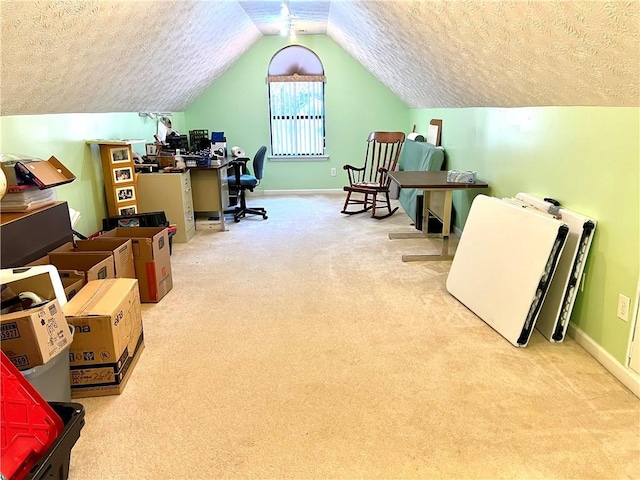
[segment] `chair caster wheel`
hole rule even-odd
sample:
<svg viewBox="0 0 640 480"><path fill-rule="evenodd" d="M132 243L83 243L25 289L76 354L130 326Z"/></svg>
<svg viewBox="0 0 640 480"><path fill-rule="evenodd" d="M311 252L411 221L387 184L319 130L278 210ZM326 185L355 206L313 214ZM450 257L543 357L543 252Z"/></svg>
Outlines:
<svg viewBox="0 0 640 480"><path fill-rule="evenodd" d="M240 219L238 218L234 218L234 222L237 223L241 222L240 221Z"/></svg>
<svg viewBox="0 0 640 480"><path fill-rule="evenodd" d="M263 219L265 220L269 218L268 217L267 215L263 215Z"/></svg>

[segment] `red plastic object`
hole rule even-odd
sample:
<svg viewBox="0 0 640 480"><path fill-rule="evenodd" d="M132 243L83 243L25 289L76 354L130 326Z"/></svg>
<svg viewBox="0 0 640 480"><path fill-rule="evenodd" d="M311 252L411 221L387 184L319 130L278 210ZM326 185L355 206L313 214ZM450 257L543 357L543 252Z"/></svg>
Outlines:
<svg viewBox="0 0 640 480"><path fill-rule="evenodd" d="M1 461L0 468L4 478L15 480L21 480L27 475L38 460L56 440L64 426L60 417L13 364L4 353L0 351L1 355L0 377L1 399L1 406L0 429L1 433L0 444Z"/></svg>

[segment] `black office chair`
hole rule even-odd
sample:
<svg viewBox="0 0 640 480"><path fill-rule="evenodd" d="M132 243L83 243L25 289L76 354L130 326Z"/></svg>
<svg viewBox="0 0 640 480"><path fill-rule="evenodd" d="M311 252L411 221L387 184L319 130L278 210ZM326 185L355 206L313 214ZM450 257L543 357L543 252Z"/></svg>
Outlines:
<svg viewBox="0 0 640 480"><path fill-rule="evenodd" d="M237 158L232 160L230 164L234 169L234 175L228 177L229 189L235 193L237 197L236 207L224 211L226 213L234 214L234 221L237 222L247 214L262 215L263 219L268 219L265 208L259 207L247 207L245 194L246 190L253 191L262 178L267 147L263 145L256 153L253 160L253 167L254 175L251 175L247 165L249 158Z"/></svg>

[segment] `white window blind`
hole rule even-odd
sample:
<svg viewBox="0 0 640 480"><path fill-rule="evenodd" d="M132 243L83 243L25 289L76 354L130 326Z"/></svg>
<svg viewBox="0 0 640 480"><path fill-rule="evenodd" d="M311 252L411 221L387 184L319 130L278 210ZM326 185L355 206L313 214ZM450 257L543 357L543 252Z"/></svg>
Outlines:
<svg viewBox="0 0 640 480"><path fill-rule="evenodd" d="M271 142L271 151L273 156L316 156L324 154L325 146L324 141L325 133L324 102L324 76L303 76L295 75L284 77L269 77L269 95Z"/></svg>

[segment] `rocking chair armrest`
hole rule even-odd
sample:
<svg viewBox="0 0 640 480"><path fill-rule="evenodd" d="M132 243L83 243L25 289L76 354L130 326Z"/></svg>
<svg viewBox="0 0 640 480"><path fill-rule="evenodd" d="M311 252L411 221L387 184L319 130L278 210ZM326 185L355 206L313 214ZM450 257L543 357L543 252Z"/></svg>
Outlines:
<svg viewBox="0 0 640 480"><path fill-rule="evenodd" d="M347 164L343 166L344 171L345 170L363 171L364 171L364 167L355 167L351 165Z"/></svg>

